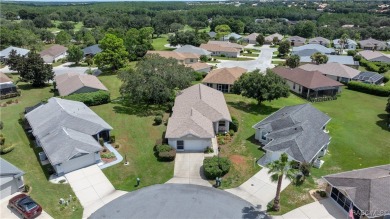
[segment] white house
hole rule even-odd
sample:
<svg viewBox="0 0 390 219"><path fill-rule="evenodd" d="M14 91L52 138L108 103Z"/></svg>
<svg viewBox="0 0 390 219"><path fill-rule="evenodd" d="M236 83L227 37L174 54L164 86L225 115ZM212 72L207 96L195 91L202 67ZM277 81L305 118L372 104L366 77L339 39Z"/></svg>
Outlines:
<svg viewBox="0 0 390 219"><path fill-rule="evenodd" d="M342 49L351 50L356 50L357 45L356 41L349 39L346 40L348 41L344 44L344 48ZM342 47L340 40L341 39L335 39L334 41L333 39L334 48L339 49Z"/></svg>
<svg viewBox="0 0 390 219"><path fill-rule="evenodd" d="M326 154L330 142L330 138L325 128L330 119L327 115L318 110L309 104L300 104L302 105L288 106L277 111L253 126L255 130L255 139L261 143L266 153L258 162L260 165L264 166L273 161L277 160L282 153L287 153L290 160L294 160L300 163L310 163L316 167L320 167L325 162L319 159Z"/></svg>
<svg viewBox="0 0 390 219"><path fill-rule="evenodd" d="M201 152L207 147L212 147L212 140L216 135L218 133L226 133L229 129L229 124L232 120L222 92L216 90L208 87L202 84L197 84L181 91L176 97L171 117L169 119L165 136L168 140L169 145L179 151L192 151Z"/></svg>
<svg viewBox="0 0 390 219"><path fill-rule="evenodd" d="M0 200L17 192L23 189L24 187L23 175L25 174L24 172L2 158L0 158Z"/></svg>
<svg viewBox="0 0 390 219"><path fill-rule="evenodd" d="M61 45L53 45L51 47L40 52L40 55L43 59L45 63L51 63L56 62L60 59L65 58L67 55L67 48Z"/></svg>

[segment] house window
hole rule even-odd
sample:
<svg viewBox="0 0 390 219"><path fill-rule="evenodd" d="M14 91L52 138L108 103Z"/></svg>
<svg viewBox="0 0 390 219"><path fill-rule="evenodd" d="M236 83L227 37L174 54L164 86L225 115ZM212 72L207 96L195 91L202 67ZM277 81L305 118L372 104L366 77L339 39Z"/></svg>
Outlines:
<svg viewBox="0 0 390 219"><path fill-rule="evenodd" d="M211 83L207 83L205 84L209 87L213 87L213 84Z"/></svg>
<svg viewBox="0 0 390 219"><path fill-rule="evenodd" d="M294 82L293 87L294 91L295 89L296 84Z"/></svg>
<svg viewBox="0 0 390 219"><path fill-rule="evenodd" d="M301 92L301 86L299 84L299 92Z"/></svg>
<svg viewBox="0 0 390 219"><path fill-rule="evenodd" d="M337 81L340 81L340 77L338 75L337 77Z"/></svg>
<svg viewBox="0 0 390 219"><path fill-rule="evenodd" d="M266 136L264 136L268 133L266 131L262 130L261 133L261 138L262 140L266 140Z"/></svg>
<svg viewBox="0 0 390 219"><path fill-rule="evenodd" d="M225 121L219 121L219 124L217 125L221 126L225 126Z"/></svg>
<svg viewBox="0 0 390 219"><path fill-rule="evenodd" d="M184 141L180 140L178 140L177 143L177 150L184 150Z"/></svg>
<svg viewBox="0 0 390 219"><path fill-rule="evenodd" d="M220 92L226 93L230 90L227 89L229 89L229 85L225 84L218 84L217 86L217 90L222 91Z"/></svg>

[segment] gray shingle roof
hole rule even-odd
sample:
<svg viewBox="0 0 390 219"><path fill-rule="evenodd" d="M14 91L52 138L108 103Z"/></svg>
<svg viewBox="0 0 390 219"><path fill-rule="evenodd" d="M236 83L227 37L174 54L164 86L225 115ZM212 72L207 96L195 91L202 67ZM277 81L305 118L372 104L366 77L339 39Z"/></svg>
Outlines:
<svg viewBox="0 0 390 219"><path fill-rule="evenodd" d="M48 103L38 107L25 115L33 131L34 136L41 142L41 145L53 166L54 165L65 161L77 152L91 153L97 151L97 141L90 137L104 130L112 130L112 127L101 118L83 103L75 101L61 99L53 97L48 100ZM58 151L62 151L62 156L58 155ZM95 146L91 141L95 141Z"/></svg>
<svg viewBox="0 0 390 219"><path fill-rule="evenodd" d="M4 159L2 158L0 158L0 176L11 176L15 177L15 178L25 174L24 172L15 166Z"/></svg>
<svg viewBox="0 0 390 219"><path fill-rule="evenodd" d="M351 45L355 45L356 47L357 43L357 42L351 39L347 39L347 43L345 44ZM333 41L334 45L337 46L335 45L340 45L340 39L336 39L334 40Z"/></svg>
<svg viewBox="0 0 390 219"><path fill-rule="evenodd" d="M291 156L294 159L301 162L311 162L313 158L325 144L329 143L330 139L329 135L324 132L322 128L324 127L331 118L326 115L309 104L298 105L285 107L277 111L253 126L256 130L260 128L268 131L267 138L274 139L263 147L265 150L274 151L285 152Z"/></svg>
<svg viewBox="0 0 390 219"><path fill-rule="evenodd" d="M186 53L192 53L200 55L204 55L208 56L212 53L204 49L190 45L185 45L181 47L174 50L175 52Z"/></svg>
<svg viewBox="0 0 390 219"><path fill-rule="evenodd" d="M212 122L223 120L231 121L231 117L224 98L223 93L214 89L201 84L197 84L183 90L177 95L173 109L172 115L169 119L165 138L180 138L188 134L192 134L200 138L210 138L214 136L214 134Z"/></svg>
<svg viewBox="0 0 390 219"><path fill-rule="evenodd" d="M331 41L327 39L322 37L317 37L309 39L309 44L329 44L330 42Z"/></svg>
<svg viewBox="0 0 390 219"><path fill-rule="evenodd" d="M357 66L359 65L358 62L354 61L352 56L348 56L334 55L327 55L328 59L328 62L326 63L337 63L345 65L350 65ZM311 57L309 56L300 56L300 61L303 63L307 63L312 62Z"/></svg>
<svg viewBox="0 0 390 219"><path fill-rule="evenodd" d="M212 38L215 38L217 34L218 33L212 31L207 34Z"/></svg>
<svg viewBox="0 0 390 219"><path fill-rule="evenodd" d="M318 52L322 53L323 54L330 54L335 53L335 50L331 48L328 48L324 46L317 44L308 44L301 46L297 47L293 47L292 52L292 54L295 54L301 56L310 56L315 53Z"/></svg>
<svg viewBox="0 0 390 219"><path fill-rule="evenodd" d="M385 165L381 166L377 166L369 168L356 170L345 172L324 176L323 178L329 182L332 186L337 188L346 192L349 198L353 201L354 205L364 212L368 212L367 216L374 217L383 216L383 212L390 212L390 165Z"/></svg>
<svg viewBox="0 0 390 219"><path fill-rule="evenodd" d="M9 53L13 50L15 50L17 53L18 54L22 56L27 55L30 51L31 50L15 47L11 46L1 51L0 52L0 57L8 58L9 57Z"/></svg>
<svg viewBox="0 0 390 219"><path fill-rule="evenodd" d="M300 68L309 71L318 71L324 74L329 75L337 76L351 79L360 73L360 71L342 64L333 62L327 62L329 63L317 65L313 64L306 64L298 67Z"/></svg>
<svg viewBox="0 0 390 219"><path fill-rule="evenodd" d="M88 54L96 55L96 54L101 52L102 51L99 46L100 45L97 44L90 46L83 49L84 55L84 56Z"/></svg>

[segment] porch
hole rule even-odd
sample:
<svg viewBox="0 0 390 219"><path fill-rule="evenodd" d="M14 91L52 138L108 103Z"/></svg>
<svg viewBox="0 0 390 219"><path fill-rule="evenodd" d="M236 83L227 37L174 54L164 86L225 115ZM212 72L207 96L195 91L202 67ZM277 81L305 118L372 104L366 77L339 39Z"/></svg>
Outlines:
<svg viewBox="0 0 390 219"><path fill-rule="evenodd" d="M312 102L325 101L337 99L337 95L339 92L339 87L323 87L319 88L311 89L304 87L302 87L302 91L301 96L307 99Z"/></svg>

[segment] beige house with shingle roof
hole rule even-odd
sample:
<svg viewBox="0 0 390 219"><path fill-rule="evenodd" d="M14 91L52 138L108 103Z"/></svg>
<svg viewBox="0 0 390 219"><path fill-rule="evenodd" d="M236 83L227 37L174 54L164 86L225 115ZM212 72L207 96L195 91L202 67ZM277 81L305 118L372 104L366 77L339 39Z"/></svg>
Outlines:
<svg viewBox="0 0 390 219"><path fill-rule="evenodd" d="M200 47L201 48L206 50L210 52L212 56L223 56L235 58L239 56L241 50L238 49L233 47L225 47L218 44L213 44L207 43L209 44L201 44Z"/></svg>
<svg viewBox="0 0 390 219"><path fill-rule="evenodd" d="M196 62L198 63L187 64L186 66L191 68L195 71L199 72L203 72L207 73L211 71L212 66L207 64L208 63Z"/></svg>
<svg viewBox="0 0 390 219"><path fill-rule="evenodd" d="M47 49L46 49L41 52L40 51L40 55L43 59L45 63L51 63L56 62L60 59L65 58L67 54L67 48L61 45L58 45L56 44Z"/></svg>
<svg viewBox="0 0 390 219"><path fill-rule="evenodd" d="M282 35L278 33L275 33L271 35L265 37L265 43L268 44L272 44L273 42L273 40L275 37L279 40L277 41L281 41L283 39L283 35Z"/></svg>
<svg viewBox="0 0 390 219"><path fill-rule="evenodd" d="M181 64L186 64L197 63L200 57L200 55L192 53L184 53L173 51L148 51L147 54L157 54L165 58L173 58L177 60Z"/></svg>
<svg viewBox="0 0 390 219"><path fill-rule="evenodd" d="M248 70L238 67L234 67L232 68L224 68L216 69L207 74L205 78L203 79L202 83L210 87L220 91L224 93L229 93L231 92L231 88L235 81Z"/></svg>
<svg viewBox="0 0 390 219"><path fill-rule="evenodd" d="M59 75L55 77L56 87L61 97L62 96L66 96L72 94L79 93L83 93L94 92L99 90L103 90L107 91L108 90L99 80L96 76L90 75L84 74L86 75L82 75L74 73L69 73L65 74Z"/></svg>
<svg viewBox="0 0 390 219"><path fill-rule="evenodd" d="M338 63L328 63L319 65L311 64L306 64L298 67L307 71L318 71L322 73L324 75L332 79L340 82L347 83L360 73L360 71L342 64Z"/></svg>
<svg viewBox="0 0 390 219"><path fill-rule="evenodd" d="M207 147L212 147L212 140L216 135L218 133L224 133L229 131L229 122L231 122L231 118L223 93L214 89L208 87L202 84L197 84L181 91L176 97L171 117L169 119L165 136L168 140L169 145L179 151L192 151L201 152Z"/></svg>

